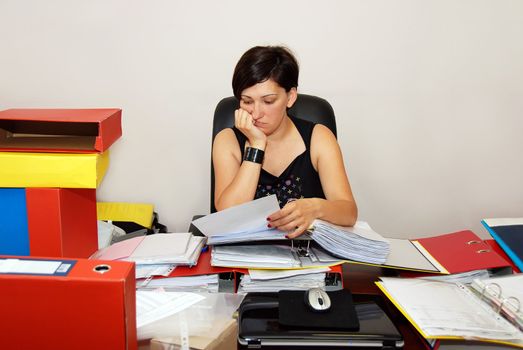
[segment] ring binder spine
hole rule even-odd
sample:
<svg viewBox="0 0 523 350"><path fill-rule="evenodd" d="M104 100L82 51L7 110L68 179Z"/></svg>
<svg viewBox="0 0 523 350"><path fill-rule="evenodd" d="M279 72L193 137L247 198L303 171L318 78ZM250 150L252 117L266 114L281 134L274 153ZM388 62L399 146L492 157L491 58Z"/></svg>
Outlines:
<svg viewBox="0 0 523 350"><path fill-rule="evenodd" d="M480 300L484 301L485 295L487 292L490 296L490 299L485 301L490 303L493 307L498 307L495 311L499 314L503 316L511 323L517 327L523 330L522 325L518 322L518 318L517 314L521 309L521 302L518 298L513 296L503 297L502 288L498 283L492 282L484 285L481 291L480 296ZM497 288L497 291L492 292L488 291L493 289L493 287Z"/></svg>
<svg viewBox="0 0 523 350"><path fill-rule="evenodd" d="M500 304L499 310L500 312L502 308L506 301L507 305L513 305L515 309L514 311L517 312L520 310L520 302L518 298L511 296L508 297L503 299L501 303ZM515 300L513 301L517 302L517 305L510 303L510 300Z"/></svg>
<svg viewBox="0 0 523 350"><path fill-rule="evenodd" d="M498 288L498 295L490 294L494 297L500 298L502 294L502 289L499 284L495 283L488 283L483 286L481 293L481 299L482 301L485 295L485 292L487 292L489 288L493 287L494 286Z"/></svg>

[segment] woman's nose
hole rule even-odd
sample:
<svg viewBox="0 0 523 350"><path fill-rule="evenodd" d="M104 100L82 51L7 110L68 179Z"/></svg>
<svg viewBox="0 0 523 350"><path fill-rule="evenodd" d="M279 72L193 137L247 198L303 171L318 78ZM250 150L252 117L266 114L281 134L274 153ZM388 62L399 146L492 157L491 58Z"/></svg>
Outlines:
<svg viewBox="0 0 523 350"><path fill-rule="evenodd" d="M251 114L254 120L261 118L261 112L259 104L255 103L253 106L253 108Z"/></svg>

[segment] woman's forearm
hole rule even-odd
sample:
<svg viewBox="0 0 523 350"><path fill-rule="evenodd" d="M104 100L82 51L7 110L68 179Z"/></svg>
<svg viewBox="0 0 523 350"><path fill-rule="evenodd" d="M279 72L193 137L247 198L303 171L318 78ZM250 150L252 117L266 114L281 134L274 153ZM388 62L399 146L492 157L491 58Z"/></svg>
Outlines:
<svg viewBox="0 0 523 350"><path fill-rule="evenodd" d="M317 206L317 218L323 220L327 221L334 224L342 226L352 226L356 223L358 211L355 201L345 200L334 200L318 199Z"/></svg>
<svg viewBox="0 0 523 350"><path fill-rule="evenodd" d="M233 180L222 192L215 200L215 206L218 211L253 200L255 196L256 191L262 165L257 163L245 161L241 165L239 170Z"/></svg>

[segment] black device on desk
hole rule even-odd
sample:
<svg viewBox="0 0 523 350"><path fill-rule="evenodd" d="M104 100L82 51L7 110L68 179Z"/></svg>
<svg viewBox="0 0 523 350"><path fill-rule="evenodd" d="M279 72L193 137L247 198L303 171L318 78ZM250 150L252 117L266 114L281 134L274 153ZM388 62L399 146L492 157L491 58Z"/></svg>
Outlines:
<svg viewBox="0 0 523 350"><path fill-rule="evenodd" d="M291 291L283 291L278 294L274 293L251 293L246 296L239 310L239 343L244 348L283 349L332 349L339 348L362 349L402 349L404 344L403 338L392 322L384 312L374 301L356 302L353 305L355 316L347 315L347 305L342 305L338 302L347 296L339 294L346 291L328 292L332 304L327 312L307 314L308 307L304 300L304 292L293 291L296 295L290 295ZM289 303L281 306L282 302ZM301 292L301 299L297 296ZM340 316L346 319L340 320Z"/></svg>

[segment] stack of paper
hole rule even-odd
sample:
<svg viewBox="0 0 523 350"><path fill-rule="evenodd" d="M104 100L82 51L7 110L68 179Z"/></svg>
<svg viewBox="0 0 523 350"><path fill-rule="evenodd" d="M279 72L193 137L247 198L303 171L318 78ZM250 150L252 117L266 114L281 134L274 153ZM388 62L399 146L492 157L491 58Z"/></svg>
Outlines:
<svg viewBox="0 0 523 350"><path fill-rule="evenodd" d="M280 245L239 245L237 246L214 246L212 250L211 261L211 266L232 267L274 268L293 268L302 267L298 258L294 255L290 246Z"/></svg>
<svg viewBox="0 0 523 350"><path fill-rule="evenodd" d="M317 268L311 268L296 270L257 270L249 269L249 275L243 276L239 287L239 292L277 292L281 290L307 290L314 287L325 288L325 281L326 273L331 270L327 267L321 267Z"/></svg>
<svg viewBox="0 0 523 350"><path fill-rule="evenodd" d="M290 246L262 243L249 245L213 246L211 256L211 266L248 268L257 269L293 269L326 267L340 264L344 261L332 257L328 258L328 253L321 252L321 258L315 254L321 249L313 249L305 250Z"/></svg>
<svg viewBox="0 0 523 350"><path fill-rule="evenodd" d="M198 259L205 241L205 237L198 237L194 236L190 233L164 233L137 237L119 242L105 248L101 249L91 256L91 259L108 260L119 260L134 261L138 265L195 265ZM168 266L167 270L173 266Z"/></svg>
<svg viewBox="0 0 523 350"><path fill-rule="evenodd" d="M251 292L277 292L281 290L307 290L311 288L320 288L325 289L325 282L326 272L321 273L313 273L280 278L264 280L255 280L249 275L242 276L238 292L242 292L246 293Z"/></svg>
<svg viewBox="0 0 523 350"><path fill-rule="evenodd" d="M279 210L278 202L275 195L271 195L209 215L193 221L194 225L207 237L209 245L250 241L285 239L285 232L277 230L268 230L266 217ZM331 224L321 220L316 220L313 224L314 228L311 238L330 253L340 258L375 264L384 264L390 251L390 242L371 229L369 225L363 222L359 222L353 227L344 227ZM241 266L250 266L245 264Z"/></svg>
<svg viewBox="0 0 523 350"><path fill-rule="evenodd" d="M368 224L363 222L358 222L354 227L344 227L328 223L321 220L315 220L313 224L314 228L312 235L312 239L332 254L339 257L356 261L377 264L381 264L385 263L390 251L390 245L387 239L372 230Z"/></svg>
<svg viewBox="0 0 523 350"><path fill-rule="evenodd" d="M212 274L208 275L201 275L177 277L163 278L141 281L137 281L137 290L149 290L162 289L166 291L175 291L180 292L184 291L201 292L213 292L217 293L219 290L219 274Z"/></svg>

